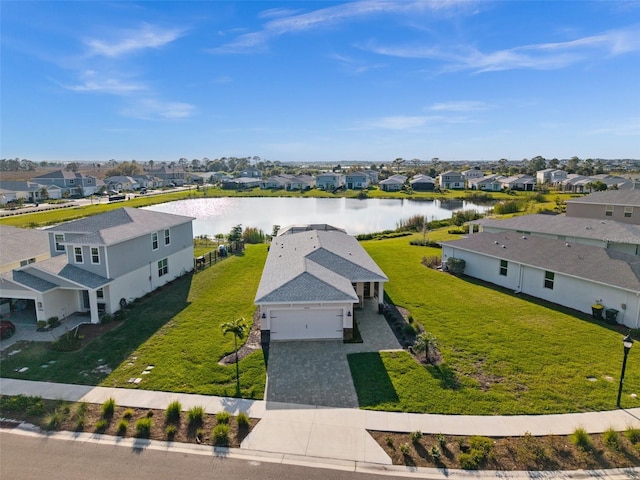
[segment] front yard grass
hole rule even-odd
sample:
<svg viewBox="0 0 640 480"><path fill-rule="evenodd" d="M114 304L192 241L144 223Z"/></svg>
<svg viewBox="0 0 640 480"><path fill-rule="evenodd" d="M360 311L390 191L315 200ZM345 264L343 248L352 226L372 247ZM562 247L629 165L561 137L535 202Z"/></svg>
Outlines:
<svg viewBox="0 0 640 480"><path fill-rule="evenodd" d="M265 246L248 246L243 256L233 256L194 275L186 275L152 295L133 304L127 320L80 351L63 353L51 350L47 344L31 344L17 354L2 359L1 376L16 378L67 383L138 388L156 390L230 396L235 396L235 366L218 366L218 360L233 351L233 336L223 336L221 324L241 316L251 321L254 312L253 295L257 288L266 255ZM248 398L263 398L265 382L265 364L261 350L240 361L241 396ZM139 384L129 383L130 378L141 378ZM19 373L14 370L27 366L27 372Z"/></svg>
<svg viewBox="0 0 640 480"><path fill-rule="evenodd" d="M436 337L444 362L438 366L421 365L407 352L387 352L350 355L349 362L361 406L368 409L451 414L539 414L614 409L622 359L622 334L613 328L592 321L587 316L505 291L468 278L460 278L421 266L422 256L440 254L440 250L408 245L410 237L363 242L366 249L391 280L384 288L395 305L408 309L412 316ZM640 358L632 349L627 367L622 405L626 407L640 407L640 399L631 397L632 393L640 394Z"/></svg>

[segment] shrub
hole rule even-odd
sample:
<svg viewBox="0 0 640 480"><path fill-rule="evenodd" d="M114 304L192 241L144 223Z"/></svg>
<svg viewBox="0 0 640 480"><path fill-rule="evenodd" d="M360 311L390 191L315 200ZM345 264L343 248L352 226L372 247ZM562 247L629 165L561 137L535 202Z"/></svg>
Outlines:
<svg viewBox="0 0 640 480"><path fill-rule="evenodd" d="M215 417L218 424L228 424L230 419L230 413L225 411L221 411L217 413L216 413Z"/></svg>
<svg viewBox="0 0 640 480"><path fill-rule="evenodd" d="M247 414L243 412L240 412L237 417L236 420L239 428L244 429L248 428L250 424L250 420Z"/></svg>
<svg viewBox="0 0 640 480"><path fill-rule="evenodd" d="M635 445L640 443L640 428L628 427L625 432L626 437L631 443Z"/></svg>
<svg viewBox="0 0 640 480"><path fill-rule="evenodd" d="M47 321L42 320L38 320L36 325L38 331L44 330L46 329L48 325Z"/></svg>
<svg viewBox="0 0 640 480"><path fill-rule="evenodd" d="M458 459L461 468L467 470L478 470L478 462L476 457L471 453L463 453L465 452L459 454Z"/></svg>
<svg viewBox="0 0 640 480"><path fill-rule="evenodd" d="M146 413L146 418L150 418L149 419L153 417L154 415L154 414L153 410L148 410Z"/></svg>
<svg viewBox="0 0 640 480"><path fill-rule="evenodd" d="M229 446L229 436L230 428L228 424L224 423L220 423L214 427L212 433L212 437L214 445L219 446Z"/></svg>
<svg viewBox="0 0 640 480"><path fill-rule="evenodd" d="M118 424L117 427L117 435L121 436L125 436L129 423L126 419L121 419Z"/></svg>
<svg viewBox="0 0 640 480"><path fill-rule="evenodd" d="M512 213L516 213L520 211L520 203L515 200L511 200L507 201L502 201L497 203L494 207L494 213L500 215L508 214Z"/></svg>
<svg viewBox="0 0 640 480"><path fill-rule="evenodd" d="M411 442L415 444L419 442L423 435L421 431L419 430L418 430L410 433L410 438Z"/></svg>
<svg viewBox="0 0 640 480"><path fill-rule="evenodd" d="M462 259L450 257L448 258L446 263L447 269L450 272L454 275L462 275L466 266L466 262Z"/></svg>
<svg viewBox="0 0 640 480"><path fill-rule="evenodd" d="M148 418L143 418L138 420L135 425L136 431L136 436L139 438L148 438L150 435L152 424L152 419L147 417Z"/></svg>
<svg viewBox="0 0 640 480"><path fill-rule="evenodd" d="M86 422L86 413L88 406L86 402L82 402L77 405L73 417L74 422L75 420L75 430L80 431L84 429Z"/></svg>
<svg viewBox="0 0 640 480"><path fill-rule="evenodd" d="M570 435L569 439L572 443L579 448L585 451L591 450L592 446L591 438L584 428L579 427Z"/></svg>
<svg viewBox="0 0 640 480"><path fill-rule="evenodd" d="M388 447L393 449L394 447L394 442L392 437L391 436L387 436L385 439L385 442Z"/></svg>
<svg viewBox="0 0 640 480"><path fill-rule="evenodd" d="M131 408L129 408L125 410L122 417L128 420L132 418L134 414L134 410Z"/></svg>
<svg viewBox="0 0 640 480"><path fill-rule="evenodd" d="M441 456L441 452L439 447L437 446L439 445L433 445L431 448L430 453L433 459L437 462L440 460Z"/></svg>
<svg viewBox="0 0 640 480"><path fill-rule="evenodd" d="M486 459L493 450L494 448L494 442L490 438L479 436L474 436L469 439L469 446L472 451L474 450L481 453L482 457Z"/></svg>
<svg viewBox="0 0 640 480"><path fill-rule="evenodd" d="M61 426L64 421L65 417L65 412L63 408L58 408L52 412L46 415L43 424L43 428L48 431L55 430Z"/></svg>
<svg viewBox="0 0 640 480"><path fill-rule="evenodd" d="M620 450L621 445L619 439L618 432L611 427L603 433L603 437L605 445L610 448L614 450Z"/></svg>
<svg viewBox="0 0 640 480"><path fill-rule="evenodd" d="M204 431L202 428L198 428L195 434L195 438L198 443L202 443L202 442L204 438Z"/></svg>
<svg viewBox="0 0 640 480"><path fill-rule="evenodd" d="M95 431L98 433L103 433L106 429L108 425L108 421L104 418L100 418L96 423L95 426Z"/></svg>
<svg viewBox="0 0 640 480"><path fill-rule="evenodd" d="M115 405L115 401L116 400L111 397L104 402L101 408L101 416L105 419L111 418L113 416L115 409L116 403Z"/></svg>
<svg viewBox="0 0 640 480"><path fill-rule="evenodd" d="M411 450L409 444L405 443L402 443L399 448L402 454L407 456L409 455Z"/></svg>
<svg viewBox="0 0 640 480"><path fill-rule="evenodd" d="M438 443L441 447L445 447L446 445L446 436L440 433L438 434L437 435L437 439Z"/></svg>
<svg viewBox="0 0 640 480"><path fill-rule="evenodd" d="M167 425L165 429L165 433L167 438L167 440L173 440L177 432L177 426L172 424L171 425Z"/></svg>
<svg viewBox="0 0 640 480"><path fill-rule="evenodd" d="M195 406L188 410L187 415L188 423L190 427L196 427L202 425L204 418L204 408L201 406Z"/></svg>
<svg viewBox="0 0 640 480"><path fill-rule="evenodd" d="M0 396L0 416L2 412L21 411L19 412L26 411L30 415L40 416L45 413L46 409L41 397L37 396L28 396L21 394L16 396Z"/></svg>
<svg viewBox="0 0 640 480"><path fill-rule="evenodd" d="M60 322L59 317L55 316L51 316L47 321L47 323L50 328L54 328L60 325Z"/></svg>
<svg viewBox="0 0 640 480"><path fill-rule="evenodd" d="M70 331L59 337L50 347L54 350L62 352L67 352L74 351L80 348L81 344L81 337L77 333L77 331Z"/></svg>
<svg viewBox="0 0 640 480"><path fill-rule="evenodd" d="M119 320L117 321L124 320L128 317L128 313L126 310L122 309L116 311L113 315L114 320Z"/></svg>
<svg viewBox="0 0 640 480"><path fill-rule="evenodd" d="M100 321L101 324L106 324L111 323L114 319L112 315L106 313L101 316Z"/></svg>
<svg viewBox="0 0 640 480"><path fill-rule="evenodd" d="M165 412L165 417L167 422L177 422L180 420L181 412L182 407L179 401L175 400L170 403L167 408Z"/></svg>

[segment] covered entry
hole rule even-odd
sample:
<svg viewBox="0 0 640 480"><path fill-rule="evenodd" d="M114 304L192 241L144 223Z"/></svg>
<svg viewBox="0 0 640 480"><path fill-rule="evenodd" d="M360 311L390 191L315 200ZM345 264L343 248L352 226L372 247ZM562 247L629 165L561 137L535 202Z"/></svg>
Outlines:
<svg viewBox="0 0 640 480"><path fill-rule="evenodd" d="M283 340L333 339L343 339L343 309L298 309L290 310L270 310L270 318L271 332L270 337L272 341Z"/></svg>

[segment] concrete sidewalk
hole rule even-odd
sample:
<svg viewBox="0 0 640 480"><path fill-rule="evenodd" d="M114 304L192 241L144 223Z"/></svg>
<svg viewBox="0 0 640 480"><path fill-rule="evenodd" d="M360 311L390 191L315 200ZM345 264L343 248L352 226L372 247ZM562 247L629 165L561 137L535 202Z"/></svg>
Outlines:
<svg viewBox="0 0 640 480"><path fill-rule="evenodd" d="M201 405L208 414L224 410L234 415L240 412L261 420L241 444L241 449L279 454L385 465L391 465L391 460L382 449L366 431L377 430L393 432L410 432L419 430L424 433L457 435L509 436L558 434L565 435L580 427L591 433L600 433L610 428L624 430L629 427L640 428L640 408L622 410L554 415L479 416L421 414L373 411L344 408L333 408L222 397L129 389L70 385L1 378L0 393L7 395L25 394L51 399L102 403L109 398L114 398L117 405L130 407L164 409L173 400L179 400L184 410Z"/></svg>

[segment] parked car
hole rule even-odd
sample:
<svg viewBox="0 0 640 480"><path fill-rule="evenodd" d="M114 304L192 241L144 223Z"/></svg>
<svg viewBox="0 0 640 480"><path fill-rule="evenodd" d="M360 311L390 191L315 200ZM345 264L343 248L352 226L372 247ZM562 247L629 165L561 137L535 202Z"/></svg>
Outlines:
<svg viewBox="0 0 640 480"><path fill-rule="evenodd" d="M14 324L10 321L6 320L0 320L0 338L2 339L6 339L11 337L15 332L16 328Z"/></svg>
<svg viewBox="0 0 640 480"><path fill-rule="evenodd" d="M109 196L115 195L119 195L120 193L119 191L115 190L108 190L108 192L107 192Z"/></svg>

